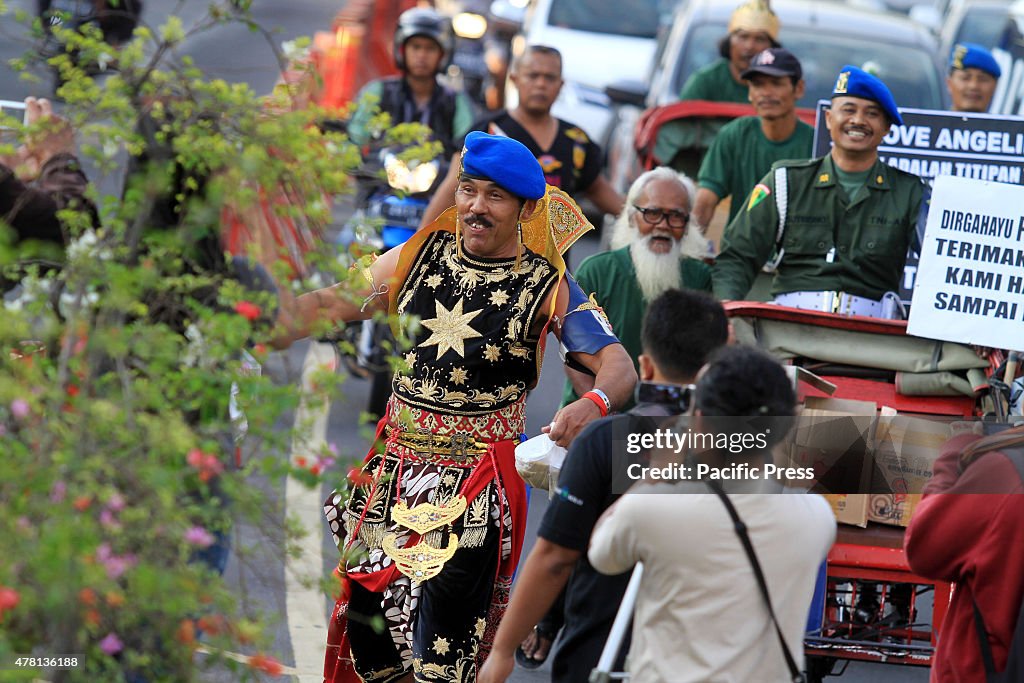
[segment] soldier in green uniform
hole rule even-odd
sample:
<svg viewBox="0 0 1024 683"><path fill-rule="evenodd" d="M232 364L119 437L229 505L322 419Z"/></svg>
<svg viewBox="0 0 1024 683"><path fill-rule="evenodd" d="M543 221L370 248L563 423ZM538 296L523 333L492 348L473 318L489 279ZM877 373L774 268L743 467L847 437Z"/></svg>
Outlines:
<svg viewBox="0 0 1024 683"><path fill-rule="evenodd" d="M892 94L880 79L855 67L845 66L839 75L825 120L834 145L829 155L803 162L779 161L749 195L742 210L727 228L713 273L714 293L722 299L744 299L760 267L777 251L775 276L772 291L776 303L794 307L876 317L898 317L897 290L919 217L925 184L920 178L884 164L878 157L878 147L893 123L903 124Z"/></svg>
<svg viewBox="0 0 1024 683"><path fill-rule="evenodd" d="M748 68L753 57L762 51L771 47L778 47L779 20L765 0L750 0L737 8L730 17L727 34L718 43L720 58L695 72L688 78L680 93L680 100L703 100L748 103L748 84L740 75Z"/></svg>

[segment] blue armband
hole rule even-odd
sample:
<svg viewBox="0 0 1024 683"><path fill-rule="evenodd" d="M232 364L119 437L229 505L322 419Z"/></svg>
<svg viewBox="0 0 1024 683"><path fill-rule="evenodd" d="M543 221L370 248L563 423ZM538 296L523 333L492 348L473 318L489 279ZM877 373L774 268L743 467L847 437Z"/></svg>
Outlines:
<svg viewBox="0 0 1024 683"><path fill-rule="evenodd" d="M607 317L594 298L586 295L571 275L566 276L569 289L569 302L566 313L561 322L561 341L563 354L575 352L593 354L612 343L620 343L612 329Z"/></svg>

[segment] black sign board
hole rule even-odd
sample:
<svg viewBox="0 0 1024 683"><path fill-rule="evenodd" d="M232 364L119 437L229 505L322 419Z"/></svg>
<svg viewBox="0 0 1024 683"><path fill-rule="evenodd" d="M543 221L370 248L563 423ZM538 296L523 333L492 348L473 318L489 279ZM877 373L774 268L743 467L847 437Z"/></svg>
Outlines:
<svg viewBox="0 0 1024 683"><path fill-rule="evenodd" d="M1024 186L1024 118L995 115L912 109L900 109L904 125L893 126L878 150L881 160L889 165L930 180L940 175L950 175ZM830 103L825 99L818 102L813 156L818 157L827 154L831 148L831 139L825 124L825 113ZM907 262L900 292L905 303L910 301L917 268L917 255L912 255Z"/></svg>

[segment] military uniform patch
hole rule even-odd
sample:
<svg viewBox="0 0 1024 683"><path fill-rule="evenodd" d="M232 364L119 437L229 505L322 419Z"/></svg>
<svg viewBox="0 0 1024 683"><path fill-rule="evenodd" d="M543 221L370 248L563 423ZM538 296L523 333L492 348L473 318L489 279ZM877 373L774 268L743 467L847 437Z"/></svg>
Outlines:
<svg viewBox="0 0 1024 683"><path fill-rule="evenodd" d="M747 210L749 211L756 207L760 202L771 194L770 188L759 182L752 191L748 201Z"/></svg>

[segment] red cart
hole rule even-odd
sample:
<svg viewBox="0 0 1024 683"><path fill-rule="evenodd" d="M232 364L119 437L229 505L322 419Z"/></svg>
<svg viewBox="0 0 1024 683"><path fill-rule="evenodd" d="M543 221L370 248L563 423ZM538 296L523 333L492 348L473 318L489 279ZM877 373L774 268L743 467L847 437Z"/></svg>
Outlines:
<svg viewBox="0 0 1024 683"><path fill-rule="evenodd" d="M810 371L837 387L832 397L870 401L921 416L976 417L980 412L978 394L985 388L984 379L991 369L966 346L908 337L905 322L800 310L765 303L731 302L725 306L741 341L760 345L773 354ZM842 525L827 559L824 581L820 582L816 605L821 622L805 637L808 681L816 682L828 675L840 675L848 661L855 660L930 667L937 636L948 608L953 585L920 577L910 570L903 551L903 528L869 522L866 528ZM909 383L898 366L914 356L916 347L929 357L911 369L962 374L970 390L959 396L905 395L896 389ZM859 592L866 587L874 592L875 613L858 612ZM916 623L919 603L925 594L932 595L931 623ZM911 619L895 620L890 605L894 588L901 593L905 612ZM827 394L802 384L801 396Z"/></svg>

